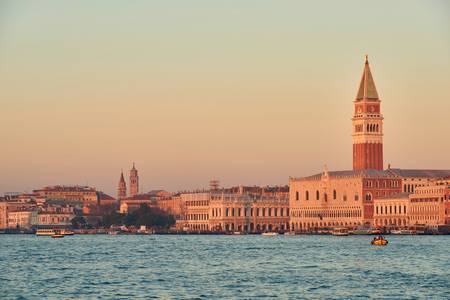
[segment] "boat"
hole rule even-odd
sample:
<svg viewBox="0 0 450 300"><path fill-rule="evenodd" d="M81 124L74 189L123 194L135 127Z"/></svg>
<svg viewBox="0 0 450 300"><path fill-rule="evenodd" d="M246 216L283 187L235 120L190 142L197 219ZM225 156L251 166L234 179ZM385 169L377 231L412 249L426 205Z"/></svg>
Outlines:
<svg viewBox="0 0 450 300"><path fill-rule="evenodd" d="M64 235L61 230L54 230L54 233L50 236L53 238L63 238L64 236Z"/></svg>
<svg viewBox="0 0 450 300"><path fill-rule="evenodd" d="M57 231L59 235L60 234L61 234L65 236L68 235L74 235L74 233L72 230L64 229L57 229L52 228L48 229L37 229L36 234L38 236L53 236Z"/></svg>
<svg viewBox="0 0 450 300"><path fill-rule="evenodd" d="M348 236L349 234L348 229L346 228L334 228L332 232L332 235L337 236Z"/></svg>
<svg viewBox="0 0 450 300"><path fill-rule="evenodd" d="M54 229L37 229L36 234L38 236L52 236L54 233Z"/></svg>
<svg viewBox="0 0 450 300"><path fill-rule="evenodd" d="M391 230L390 233L394 235L412 235L416 234L416 232L412 230L404 229L400 230Z"/></svg>
<svg viewBox="0 0 450 300"><path fill-rule="evenodd" d="M295 234L295 232L291 231L289 232L285 232L284 235L287 236L294 236Z"/></svg>
<svg viewBox="0 0 450 300"><path fill-rule="evenodd" d="M373 229L372 228L364 227L361 226L349 232L350 234L357 235L368 235L372 234Z"/></svg>
<svg viewBox="0 0 450 300"><path fill-rule="evenodd" d="M388 241L381 236L378 236L374 238L371 242L372 245L382 246L386 246L388 243Z"/></svg>
<svg viewBox="0 0 450 300"><path fill-rule="evenodd" d="M276 232L263 232L262 235L265 236L276 236L279 234Z"/></svg>

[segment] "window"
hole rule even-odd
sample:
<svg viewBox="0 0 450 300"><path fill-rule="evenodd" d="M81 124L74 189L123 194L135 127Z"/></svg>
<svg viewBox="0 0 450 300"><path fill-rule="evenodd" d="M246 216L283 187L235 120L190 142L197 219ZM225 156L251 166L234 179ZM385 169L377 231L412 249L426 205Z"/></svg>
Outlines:
<svg viewBox="0 0 450 300"><path fill-rule="evenodd" d="M328 200L327 197L327 193L324 193L324 200L327 201Z"/></svg>
<svg viewBox="0 0 450 300"><path fill-rule="evenodd" d="M320 194L318 190L316 190L316 200L319 200L320 198Z"/></svg>
<svg viewBox="0 0 450 300"><path fill-rule="evenodd" d="M355 194L354 199L356 201L360 200L359 199L359 195L357 194Z"/></svg>
<svg viewBox="0 0 450 300"><path fill-rule="evenodd" d="M336 190L333 190L333 199L336 200L337 196L337 194Z"/></svg>
<svg viewBox="0 0 450 300"><path fill-rule="evenodd" d="M300 192L296 191L296 201L300 200L299 199L299 193Z"/></svg>
<svg viewBox="0 0 450 300"><path fill-rule="evenodd" d="M305 193L305 199L308 200L309 200L309 193L307 190Z"/></svg>

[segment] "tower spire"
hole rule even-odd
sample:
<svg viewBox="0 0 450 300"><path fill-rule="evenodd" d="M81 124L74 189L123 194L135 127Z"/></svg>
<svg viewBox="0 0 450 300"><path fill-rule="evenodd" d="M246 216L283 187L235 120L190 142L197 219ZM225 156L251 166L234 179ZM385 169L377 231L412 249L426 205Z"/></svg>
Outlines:
<svg viewBox="0 0 450 300"><path fill-rule="evenodd" d="M363 72L358 91L356 98L356 101L368 101L379 100L379 98L373 78L371 72L368 59L368 55L366 53L365 58L365 63Z"/></svg>

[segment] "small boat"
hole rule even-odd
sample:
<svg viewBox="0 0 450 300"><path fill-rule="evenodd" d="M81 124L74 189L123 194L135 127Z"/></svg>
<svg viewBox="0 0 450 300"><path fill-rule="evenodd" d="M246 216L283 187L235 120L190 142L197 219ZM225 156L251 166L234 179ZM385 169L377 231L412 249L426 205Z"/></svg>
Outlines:
<svg viewBox="0 0 450 300"><path fill-rule="evenodd" d="M262 235L265 236L276 236L279 234L276 232L263 232Z"/></svg>
<svg viewBox="0 0 450 300"><path fill-rule="evenodd" d="M332 232L332 235L337 236L348 236L349 234L348 229L346 228L334 228Z"/></svg>
<svg viewBox="0 0 450 300"><path fill-rule="evenodd" d="M388 243L388 241L381 236L377 236L379 237L375 237L371 242L372 245L382 246L386 246Z"/></svg>
<svg viewBox="0 0 450 300"><path fill-rule="evenodd" d="M289 232L285 232L284 235L287 236L294 236L295 234L295 232L291 231Z"/></svg>

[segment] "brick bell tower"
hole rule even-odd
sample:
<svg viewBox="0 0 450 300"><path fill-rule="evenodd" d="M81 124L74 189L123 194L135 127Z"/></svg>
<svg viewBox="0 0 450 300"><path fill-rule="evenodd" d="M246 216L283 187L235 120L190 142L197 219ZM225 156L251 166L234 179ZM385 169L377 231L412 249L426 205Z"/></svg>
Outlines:
<svg viewBox="0 0 450 300"><path fill-rule="evenodd" d="M130 180L130 196L134 196L138 194L139 194L139 178L137 168L136 170L135 165L133 161L133 166L131 170L130 171L129 182Z"/></svg>
<svg viewBox="0 0 450 300"><path fill-rule="evenodd" d="M354 104L354 115L352 119L353 129L352 133L353 141L353 170L359 170L370 169L383 170L383 117L380 110L380 100L375 85L370 69L367 55L366 54L364 68L358 92Z"/></svg>

